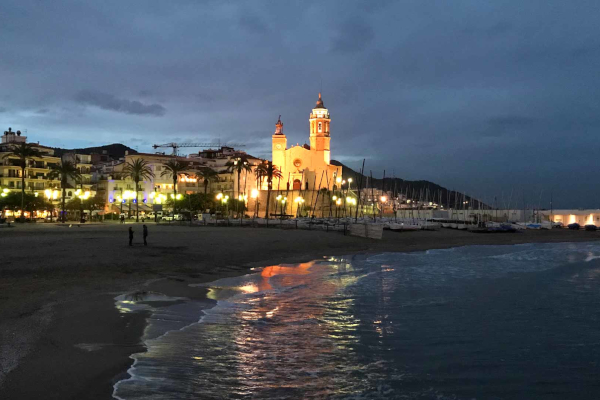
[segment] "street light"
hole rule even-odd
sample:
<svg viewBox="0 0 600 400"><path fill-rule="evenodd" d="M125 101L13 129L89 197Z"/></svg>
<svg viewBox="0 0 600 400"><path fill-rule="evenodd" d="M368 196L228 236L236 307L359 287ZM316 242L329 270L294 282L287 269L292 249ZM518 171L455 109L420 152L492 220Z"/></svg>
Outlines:
<svg viewBox="0 0 600 400"><path fill-rule="evenodd" d="M298 218L299 214L301 205L304 204L305 200L300 196L299 196L295 198L294 201L297 205L297 211L296 215Z"/></svg>
<svg viewBox="0 0 600 400"><path fill-rule="evenodd" d="M256 189L252 189L251 192L251 198L254 199L255 203L255 211L254 216L255 218L258 213L258 201L259 191Z"/></svg>

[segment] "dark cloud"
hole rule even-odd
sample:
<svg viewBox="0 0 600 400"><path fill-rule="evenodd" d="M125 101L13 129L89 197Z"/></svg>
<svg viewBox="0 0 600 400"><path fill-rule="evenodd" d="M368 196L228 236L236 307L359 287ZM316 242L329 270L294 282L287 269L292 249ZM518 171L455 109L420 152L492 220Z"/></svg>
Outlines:
<svg viewBox="0 0 600 400"><path fill-rule="evenodd" d="M268 32L267 26L260 17L254 15L250 15L246 13L240 17L239 22L240 26L252 33L257 34L264 34Z"/></svg>
<svg viewBox="0 0 600 400"><path fill-rule="evenodd" d="M373 40L375 36L373 28L361 20L349 20L340 25L337 32L334 37L331 48L333 52L346 53L351 53L364 50Z"/></svg>
<svg viewBox="0 0 600 400"><path fill-rule="evenodd" d="M508 115L510 116L493 117L488 120L488 124L494 127L507 128L511 128L529 126L535 122L535 119L528 117L516 115Z"/></svg>
<svg viewBox="0 0 600 400"><path fill-rule="evenodd" d="M114 111L128 114L162 116L165 114L166 110L161 104L152 104L146 105L136 100L130 100L117 98L116 96L109 94L87 90L79 92L76 97L76 100L82 104L96 106L102 109Z"/></svg>
<svg viewBox="0 0 600 400"><path fill-rule="evenodd" d="M507 134L522 134L524 130L532 129L537 120L533 118L517 115L505 115L507 116L492 117L487 120L488 129L484 130L484 135L492 137L497 136L501 136Z"/></svg>

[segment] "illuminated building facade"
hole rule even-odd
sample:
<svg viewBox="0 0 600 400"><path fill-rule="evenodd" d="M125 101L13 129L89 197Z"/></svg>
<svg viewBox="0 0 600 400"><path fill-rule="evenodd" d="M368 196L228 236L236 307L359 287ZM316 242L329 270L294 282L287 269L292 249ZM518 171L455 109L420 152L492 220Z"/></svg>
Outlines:
<svg viewBox="0 0 600 400"><path fill-rule="evenodd" d="M280 169L282 178L273 183L273 188L283 190L317 190L321 188L332 189L336 183L336 179L342 177L342 166L331 165L330 144L330 124L331 120L329 112L325 107L320 92L319 97L309 117L310 138L309 145L298 145L287 148L287 139L283 131L283 124L280 118L276 124L276 130L272 137L272 160L274 165Z"/></svg>

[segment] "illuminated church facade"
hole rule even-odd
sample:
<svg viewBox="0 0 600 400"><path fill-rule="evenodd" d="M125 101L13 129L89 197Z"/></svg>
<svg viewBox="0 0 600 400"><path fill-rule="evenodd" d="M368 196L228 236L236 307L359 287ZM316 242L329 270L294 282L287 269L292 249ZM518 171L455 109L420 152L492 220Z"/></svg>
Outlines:
<svg viewBox="0 0 600 400"><path fill-rule="evenodd" d="M309 117L310 137L309 145L298 145L287 148L287 139L283 131L283 124L280 117L276 124L276 130L272 137L272 162L281 171L282 177L278 182L273 182L273 188L281 190L316 190L324 188L333 189L337 178L342 179L342 166L331 165L330 142L330 125L331 119L328 109L324 106L323 101L319 92L319 98Z"/></svg>

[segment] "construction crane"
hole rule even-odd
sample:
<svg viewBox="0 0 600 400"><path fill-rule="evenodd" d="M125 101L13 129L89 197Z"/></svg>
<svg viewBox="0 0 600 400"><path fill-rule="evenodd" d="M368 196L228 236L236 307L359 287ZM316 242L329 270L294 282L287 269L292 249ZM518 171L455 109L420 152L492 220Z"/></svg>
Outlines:
<svg viewBox="0 0 600 400"><path fill-rule="evenodd" d="M177 156L179 148L194 147L207 148L220 148L221 144L220 140L216 143L177 143L173 142L164 144L154 144L152 147L155 149L159 148L172 147L172 155ZM226 146L235 147L245 147L245 144L237 144L229 144Z"/></svg>

